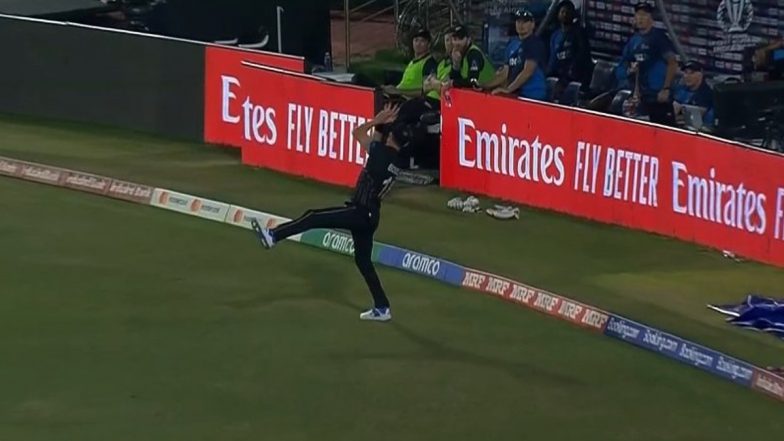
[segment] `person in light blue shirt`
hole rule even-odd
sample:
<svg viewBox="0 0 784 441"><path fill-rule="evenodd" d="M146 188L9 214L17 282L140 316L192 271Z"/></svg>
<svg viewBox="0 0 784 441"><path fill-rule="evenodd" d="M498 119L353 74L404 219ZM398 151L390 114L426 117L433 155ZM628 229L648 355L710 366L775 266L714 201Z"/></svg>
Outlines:
<svg viewBox="0 0 784 441"><path fill-rule="evenodd" d="M518 35L510 40L505 51L506 55L506 63L498 72L494 80L485 87L495 95L516 95L520 97L539 100L545 100L547 96L547 90L544 70L547 66L547 59L545 46L540 38L534 34L535 23L533 14L527 10L519 10L514 13L516 30Z"/></svg>
<svg viewBox="0 0 784 441"><path fill-rule="evenodd" d="M652 14L654 10L653 6L643 0L635 6L635 25L638 30L630 39L624 48L621 60L615 74L620 83L627 79L631 89L639 85L640 94L639 98L644 110L648 112L651 122L674 126L675 121L672 109L672 98L671 87L678 68L674 46L664 30L655 28Z"/></svg>

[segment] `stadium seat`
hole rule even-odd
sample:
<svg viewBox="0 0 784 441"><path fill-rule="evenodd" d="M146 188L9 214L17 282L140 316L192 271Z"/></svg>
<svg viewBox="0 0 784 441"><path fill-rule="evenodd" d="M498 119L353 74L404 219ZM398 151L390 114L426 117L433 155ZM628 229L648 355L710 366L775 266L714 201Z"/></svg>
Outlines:
<svg viewBox="0 0 784 441"><path fill-rule="evenodd" d="M594 69L592 79L589 88L593 95L597 95L606 91L612 87L613 77L613 71L615 67L615 64L611 62L603 60L599 60Z"/></svg>
<svg viewBox="0 0 784 441"><path fill-rule="evenodd" d="M582 87L582 82L570 82L568 86L565 89L560 98L560 104L568 106L577 106L579 103L580 94L580 90Z"/></svg>
<svg viewBox="0 0 784 441"><path fill-rule="evenodd" d="M623 105L626 100L630 97L632 92L629 90L619 90L613 98L609 110L610 113L616 115L623 115Z"/></svg>
<svg viewBox="0 0 784 441"><path fill-rule="evenodd" d="M558 82L558 78L554 77L549 77L546 79L547 95L547 101L550 102L555 102L555 87Z"/></svg>

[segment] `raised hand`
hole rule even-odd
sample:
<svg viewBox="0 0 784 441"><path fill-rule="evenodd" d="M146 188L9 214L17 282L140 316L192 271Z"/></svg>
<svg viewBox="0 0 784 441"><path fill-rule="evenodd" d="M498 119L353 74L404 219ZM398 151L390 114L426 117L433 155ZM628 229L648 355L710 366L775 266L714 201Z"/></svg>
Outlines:
<svg viewBox="0 0 784 441"><path fill-rule="evenodd" d="M376 115L375 119L377 123L382 124L387 124L393 122L397 118L399 111L399 105L392 105L391 103L387 103L381 111Z"/></svg>

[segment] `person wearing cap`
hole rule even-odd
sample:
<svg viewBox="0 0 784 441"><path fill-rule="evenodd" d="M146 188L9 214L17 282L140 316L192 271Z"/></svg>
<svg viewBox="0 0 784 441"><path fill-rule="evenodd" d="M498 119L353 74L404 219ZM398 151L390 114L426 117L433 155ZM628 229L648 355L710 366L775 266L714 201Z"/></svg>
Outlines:
<svg viewBox="0 0 784 441"><path fill-rule="evenodd" d="M414 91L407 95L407 100L400 105L398 120L412 128L412 138L408 148L402 151L399 156L401 168L407 168L412 164L411 159L415 160L418 165L429 167L438 163L438 157L440 140L428 133L419 124L426 114L437 114L440 110L440 97L441 87L447 82L451 68L451 63L437 63L431 55L422 68L422 76L417 78L417 83L421 82L418 95L414 95ZM448 30L445 38L447 51L451 49L451 35ZM418 42L414 41L414 47L416 53ZM405 73L402 84L406 81ZM429 52L429 41L426 48ZM419 47L424 52L425 47Z"/></svg>
<svg viewBox="0 0 784 441"><path fill-rule="evenodd" d="M557 89L561 91L572 81L581 82L586 90L590 85L593 69L590 44L587 34L577 19L577 12L573 0L561 0L558 5L558 20L561 26L551 34L549 61L546 71L548 76L557 77L558 81ZM561 92L556 92L557 97Z"/></svg>
<svg viewBox="0 0 784 441"><path fill-rule="evenodd" d="M713 91L704 79L704 67L700 62L694 60L684 63L682 68L683 76L681 83L674 89L674 100L673 104L674 112L676 116L682 113L684 105L698 106L704 109L703 118L703 123L709 127L714 125L714 108Z"/></svg>
<svg viewBox="0 0 784 441"><path fill-rule="evenodd" d="M535 22L533 14L527 10L517 10L514 14L517 36L510 39L505 51L507 61L492 82L486 86L495 95L511 95L515 94L521 97L539 100L545 100L547 96L547 89L544 71L546 67L546 51L543 43L539 37L534 34Z"/></svg>
<svg viewBox="0 0 784 441"><path fill-rule="evenodd" d="M450 27L445 30L444 37L444 43L445 55L438 64L435 75L432 74L425 79L424 90L428 99L435 102L440 100L442 87L449 81L450 73L452 69L452 63L451 56L453 49L453 28Z"/></svg>
<svg viewBox="0 0 784 441"><path fill-rule="evenodd" d="M619 82L628 81L629 87L639 86L639 99L643 110L647 111L651 122L669 125L675 125L673 112L671 88L678 69L674 46L664 30L655 28L652 14L654 9L651 4L644 1L635 5L635 14L634 23L638 31L632 36L624 48L616 75Z"/></svg>
<svg viewBox="0 0 784 441"><path fill-rule="evenodd" d="M412 39L412 45L414 57L407 66L403 74L402 81L396 86L384 86L383 91L388 95L399 95L409 98L422 97L425 78L436 73L437 67L437 63L430 53L430 45L432 38L429 32L424 29L420 29L413 34Z"/></svg>
<svg viewBox="0 0 784 441"><path fill-rule="evenodd" d="M492 80L495 74L495 70L491 62L479 47L473 44L467 28L462 25L457 25L452 30L452 46L450 79L455 87L469 87L478 88Z"/></svg>

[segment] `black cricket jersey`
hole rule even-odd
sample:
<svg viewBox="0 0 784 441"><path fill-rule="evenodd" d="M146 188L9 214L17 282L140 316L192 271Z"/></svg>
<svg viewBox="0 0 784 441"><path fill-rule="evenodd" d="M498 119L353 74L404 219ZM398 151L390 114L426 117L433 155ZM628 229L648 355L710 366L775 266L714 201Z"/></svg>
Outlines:
<svg viewBox="0 0 784 441"><path fill-rule="evenodd" d="M397 150L379 141L373 141L370 145L368 152L369 154L367 161L359 176L356 184L354 193L351 199L351 203L370 209L379 209L384 196L390 191L399 172L399 168L394 164L398 154Z"/></svg>

